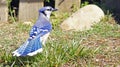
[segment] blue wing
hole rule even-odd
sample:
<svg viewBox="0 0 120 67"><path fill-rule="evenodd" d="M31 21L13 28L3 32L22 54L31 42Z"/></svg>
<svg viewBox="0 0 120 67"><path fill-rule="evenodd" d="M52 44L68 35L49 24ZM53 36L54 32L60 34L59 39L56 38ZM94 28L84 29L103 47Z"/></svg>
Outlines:
<svg viewBox="0 0 120 67"><path fill-rule="evenodd" d="M51 29L47 28L50 26L45 26L41 28L39 28L35 26L34 25L30 32L30 35L29 40L31 40L35 38L35 37L39 35L41 37L51 31Z"/></svg>
<svg viewBox="0 0 120 67"><path fill-rule="evenodd" d="M41 28L39 28L35 26L34 25L30 32L30 36L26 42L21 46L20 45L20 49L19 47L16 51L13 52L14 56L28 56L26 55L31 56L38 54L36 53L42 52L43 48L42 50L42 44L40 40L40 36L41 37L46 34L50 32L51 29L47 29L48 26Z"/></svg>

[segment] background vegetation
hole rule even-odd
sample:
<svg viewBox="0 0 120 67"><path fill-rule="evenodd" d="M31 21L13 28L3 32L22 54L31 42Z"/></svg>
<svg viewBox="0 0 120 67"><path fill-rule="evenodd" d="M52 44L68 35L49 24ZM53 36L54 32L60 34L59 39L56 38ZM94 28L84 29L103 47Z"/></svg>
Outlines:
<svg viewBox="0 0 120 67"><path fill-rule="evenodd" d="M1 23L0 26L0 67L97 67L95 66L104 67L118 67L120 64L120 25L116 24L116 22L110 13L106 13L106 16L97 24L95 24L91 30L74 32L68 31L66 32L61 30L59 26L62 21L70 15L66 13L64 13L60 15L54 13L51 19L53 27L53 29L49 38L45 46L43 46L44 50L43 52L32 57L13 57L11 53L24 42L28 37L29 30L31 29L31 25L27 25L23 23ZM82 5L86 5L86 2L85 4Z"/></svg>

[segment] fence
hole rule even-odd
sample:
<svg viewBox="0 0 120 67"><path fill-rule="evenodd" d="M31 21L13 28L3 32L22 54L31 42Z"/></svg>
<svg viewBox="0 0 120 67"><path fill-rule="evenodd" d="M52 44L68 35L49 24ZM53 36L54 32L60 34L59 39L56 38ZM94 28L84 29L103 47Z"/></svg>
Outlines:
<svg viewBox="0 0 120 67"><path fill-rule="evenodd" d="M18 0L20 1L16 0L12 0L12 5L13 9L15 7L17 8L17 13L14 13L18 15L17 16L20 22L21 21L29 21L37 18L38 16L38 12L39 8L40 8L46 5L52 6L59 9L59 12L68 12L73 11L71 10L75 8L73 7L78 8L80 7L81 0L51 0L49 1L51 2L47 3L43 0ZM7 4L6 0L0 0L0 21L5 22L9 21L8 20L8 12L9 14L8 9L6 2ZM18 7L14 6L15 5L20 5ZM17 3L18 2L20 3Z"/></svg>
<svg viewBox="0 0 120 67"><path fill-rule="evenodd" d="M6 0L0 0L0 21L5 22L9 21L8 20L8 9Z"/></svg>

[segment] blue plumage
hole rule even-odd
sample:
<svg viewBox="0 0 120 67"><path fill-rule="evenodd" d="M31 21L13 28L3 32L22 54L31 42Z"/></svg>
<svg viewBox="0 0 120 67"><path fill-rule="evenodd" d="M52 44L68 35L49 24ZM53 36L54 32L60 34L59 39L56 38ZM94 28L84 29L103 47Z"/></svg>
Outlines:
<svg viewBox="0 0 120 67"><path fill-rule="evenodd" d="M15 56L27 56L25 55L33 56L35 54L29 54L36 51L37 50L41 50L39 52L43 51L42 50L42 43L40 41L40 37L39 36L35 38L30 41L26 41L22 46L19 46L21 47L17 49L14 53L19 53Z"/></svg>
<svg viewBox="0 0 120 67"><path fill-rule="evenodd" d="M33 26L31 30L29 35L30 35L27 41L21 46L19 47L21 48L19 48L13 52L13 56L32 56L37 54L38 53L43 51L42 44L45 44L45 42L47 38L48 37L51 30L52 30L52 26L49 20L50 16L52 11L57 10L51 7L47 6L48 7L44 7L39 10L39 15L38 19L34 25Z"/></svg>

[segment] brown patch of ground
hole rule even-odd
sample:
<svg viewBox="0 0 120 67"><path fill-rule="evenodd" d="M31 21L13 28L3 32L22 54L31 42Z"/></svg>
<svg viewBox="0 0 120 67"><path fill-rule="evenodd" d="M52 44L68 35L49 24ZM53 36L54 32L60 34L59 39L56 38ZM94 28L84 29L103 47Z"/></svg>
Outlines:
<svg viewBox="0 0 120 67"><path fill-rule="evenodd" d="M120 59L119 61L120 57L120 38L115 38L109 37L111 38L105 38L97 39L93 38L95 39L89 38L87 40L83 42L84 46L90 47L91 48L95 48L96 46L96 48L100 46L102 46L102 47L99 52L99 53L95 55L95 56L88 59L78 59L74 61L67 62L67 63L61 66L62 67L77 67L75 66L85 67L89 65L89 64L94 66L101 67L107 67L105 66L116 67L116 66L119 67L120 65Z"/></svg>

